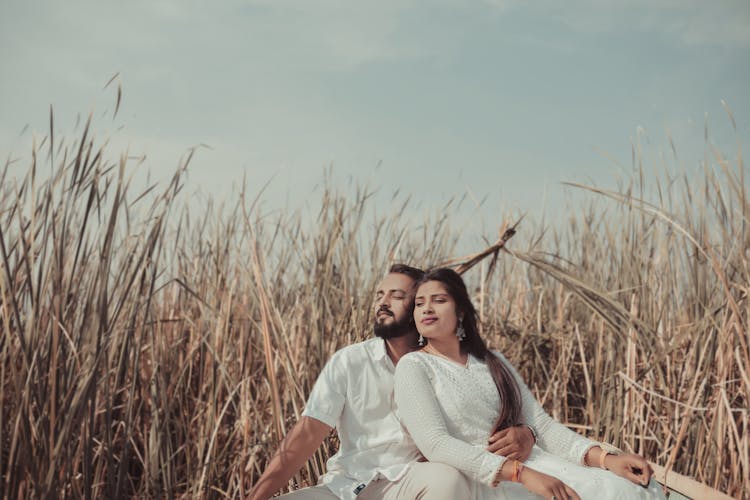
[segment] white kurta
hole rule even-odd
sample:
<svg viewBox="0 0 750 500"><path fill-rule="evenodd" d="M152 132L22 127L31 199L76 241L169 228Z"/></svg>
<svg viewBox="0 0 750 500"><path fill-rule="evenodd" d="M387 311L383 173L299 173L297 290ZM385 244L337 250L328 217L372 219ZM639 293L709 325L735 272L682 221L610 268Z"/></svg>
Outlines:
<svg viewBox="0 0 750 500"><path fill-rule="evenodd" d="M474 499L540 499L521 485L504 481L494 488L490 484L505 458L486 451L488 439L499 415L500 399L487 364L470 355L466 366L423 352L414 352L403 357L396 366L395 383L395 395L398 415L422 453L430 461L442 462L457 468L474 480ZM583 457L589 448L598 444L579 435L551 418L544 410L512 366L500 353L496 353L514 375L519 386L522 399L521 423L532 425L538 434L538 441L525 465L531 468L559 478L577 492L582 499L640 499L665 498L654 481L645 489L610 472L581 465Z"/></svg>

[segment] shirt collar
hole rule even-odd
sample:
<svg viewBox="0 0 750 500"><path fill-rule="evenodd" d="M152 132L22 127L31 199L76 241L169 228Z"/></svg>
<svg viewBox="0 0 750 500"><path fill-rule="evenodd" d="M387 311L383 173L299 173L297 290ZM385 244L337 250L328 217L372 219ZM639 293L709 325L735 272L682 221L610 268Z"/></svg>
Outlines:
<svg viewBox="0 0 750 500"><path fill-rule="evenodd" d="M387 353L385 340L377 337L372 339L369 346L368 346L372 355L373 359L378 360L382 360L386 358L390 359Z"/></svg>

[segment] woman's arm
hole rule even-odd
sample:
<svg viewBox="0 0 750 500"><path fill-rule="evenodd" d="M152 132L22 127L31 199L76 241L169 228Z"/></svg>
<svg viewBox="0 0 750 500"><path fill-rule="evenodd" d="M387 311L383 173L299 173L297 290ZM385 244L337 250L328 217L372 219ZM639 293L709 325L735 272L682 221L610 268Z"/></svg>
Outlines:
<svg viewBox="0 0 750 500"><path fill-rule="evenodd" d="M585 456L584 463L590 466L603 468L612 472L636 484L646 487L649 483L653 472L647 460L639 455L630 453L613 454L606 451L598 445L589 449Z"/></svg>
<svg viewBox="0 0 750 500"><path fill-rule="evenodd" d="M509 368L515 377L520 389L522 398L522 417L525 423L534 426L538 436L537 444L542 448L555 455L566 458L571 461L595 467L601 467L642 486L648 485L652 472L650 466L644 458L638 455L627 453L617 455L609 454L605 455L599 443L590 440L578 434L556 421L547 414L523 381L518 373L502 354L495 352L498 356Z"/></svg>
<svg viewBox="0 0 750 500"><path fill-rule="evenodd" d="M591 448L600 444L590 440L569 429L549 416L515 369L501 353L494 352L509 369L515 378L520 390L522 403L522 423L532 425L537 434L537 445L548 452L576 463L584 464L584 457Z"/></svg>
<svg viewBox="0 0 750 500"><path fill-rule="evenodd" d="M399 361L396 371L395 382L395 397L401 419L420 450L428 460L448 464L463 472L476 481L493 486L502 481L511 481L515 470L521 464L487 451L480 445L473 445L455 438L449 434L432 385L422 364L418 361L407 356ZM526 467L516 478L530 491L547 498L567 498L573 500L580 500L576 492L557 478Z"/></svg>
<svg viewBox="0 0 750 500"><path fill-rule="evenodd" d="M408 356L401 359L397 366L395 376L395 398L398 408L398 414L421 452L428 460L447 464L463 472L473 479L490 486L507 458L489 452L480 445L474 445L455 438L449 434L432 385L423 366L419 361Z"/></svg>

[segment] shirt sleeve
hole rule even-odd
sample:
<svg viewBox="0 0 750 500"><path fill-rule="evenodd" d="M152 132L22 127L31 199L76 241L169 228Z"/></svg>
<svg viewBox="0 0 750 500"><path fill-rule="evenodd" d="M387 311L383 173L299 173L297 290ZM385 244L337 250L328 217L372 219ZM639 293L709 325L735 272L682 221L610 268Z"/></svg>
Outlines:
<svg viewBox="0 0 750 500"><path fill-rule="evenodd" d="M599 444L580 435L553 419L543 408L510 362L500 353L496 351L494 353L509 369L515 378L520 390L522 402L522 413L521 417L522 423L532 425L538 436L537 445L549 453L575 463L583 463L583 459L590 448Z"/></svg>
<svg viewBox="0 0 750 500"><path fill-rule="evenodd" d="M341 415L345 404L347 388L346 367L343 366L343 357L337 352L325 365L314 385L301 416L312 417L331 427L337 427Z"/></svg>
<svg viewBox="0 0 750 500"><path fill-rule="evenodd" d="M445 463L463 472L475 480L487 485L491 485L499 469L505 461L505 457L491 453L483 446L471 444L453 437L449 433L433 387L423 365L417 360L407 355L397 363L395 375L395 399L400 417L420 451L429 461Z"/></svg>

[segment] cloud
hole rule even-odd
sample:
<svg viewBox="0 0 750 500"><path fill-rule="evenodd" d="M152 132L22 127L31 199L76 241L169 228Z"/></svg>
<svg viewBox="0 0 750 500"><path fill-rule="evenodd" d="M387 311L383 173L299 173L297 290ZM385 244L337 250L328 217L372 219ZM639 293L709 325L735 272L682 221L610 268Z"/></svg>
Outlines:
<svg viewBox="0 0 750 500"><path fill-rule="evenodd" d="M673 3L672 8L660 10L659 15L645 19L642 27L656 31L663 30L688 46L707 46L716 45L741 48L750 48L750 4L746 2L711 2L694 1L688 2Z"/></svg>
<svg viewBox="0 0 750 500"><path fill-rule="evenodd" d="M348 71L373 62L408 60L422 57L429 52L424 47L401 35L408 30L404 22L413 7L413 2L384 1L373 4L345 2L328 0L321 2L294 1L290 2L273 2L259 21L248 15L242 22L248 22L263 33L263 43L270 43L281 55L277 62L283 65L289 56L293 57L302 52L307 56L307 62L327 69ZM269 2L260 2L267 6Z"/></svg>
<svg viewBox="0 0 750 500"><path fill-rule="evenodd" d="M689 46L723 46L741 48L750 48L750 3L744 0L734 0L718 2L707 2L703 0L662 0L658 2L651 0L574 0L563 2L552 0L540 0L532 3L513 0L479 0L485 5L505 13L530 12L540 16L555 18L576 32L594 34L608 34L621 32L640 31L667 35L674 40Z"/></svg>
<svg viewBox="0 0 750 500"><path fill-rule="evenodd" d="M738 112L745 109L744 93L727 91L728 85L742 85L741 53L729 50L724 58L722 47L749 48L748 9L740 2L572 0L568 2L504 0L384 0L370 4L339 0L224 0L209 6L196 0L109 2L6 1L0 9L0 55L6 72L0 82L1 133L19 131L26 122L43 131L52 102L60 124L95 105L99 114L114 107L113 88L101 89L111 75L120 71L125 96L116 125L126 124L125 134L135 153L147 152L152 167L171 169L185 148L204 141L215 148L198 154L192 179L211 184L215 171L202 166L281 168L282 164L297 172L329 162L370 165L383 158L385 165L436 165L436 170L467 162L495 164L509 146L527 150L528 116L545 116L545 142L572 143L566 132L587 135L593 123L630 125L644 102L658 102L658 113L682 116L690 105L704 110L698 83L711 88L711 94L740 101ZM587 60L592 48L623 49L609 61L611 71L603 71L601 61ZM600 119L586 109L611 105L613 115ZM649 61L649 69L628 69L629 62ZM699 63L707 76L695 83L694 72ZM551 124L566 122L567 130L558 133ZM662 64L666 57L677 54L674 64ZM533 163L553 164L540 156ZM603 143L604 131L591 142ZM726 80L713 87L711 78ZM712 50L691 50L704 45Z"/></svg>

